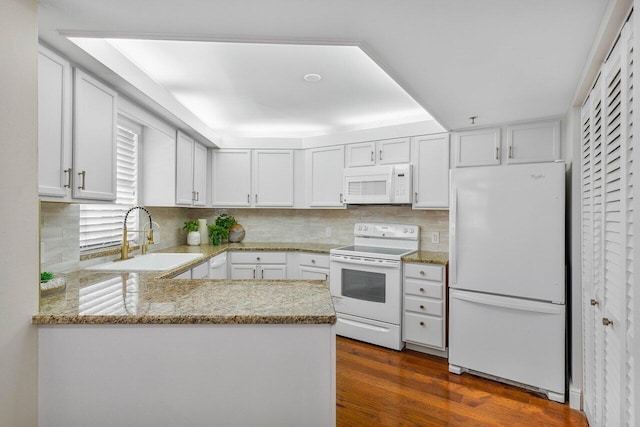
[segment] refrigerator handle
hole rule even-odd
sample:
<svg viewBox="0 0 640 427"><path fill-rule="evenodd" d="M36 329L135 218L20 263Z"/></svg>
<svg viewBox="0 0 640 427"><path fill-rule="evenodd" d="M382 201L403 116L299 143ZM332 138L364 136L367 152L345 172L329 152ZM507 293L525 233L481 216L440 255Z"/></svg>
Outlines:
<svg viewBox="0 0 640 427"><path fill-rule="evenodd" d="M479 294L468 292L461 292L452 290L450 294L451 298L477 304L521 311L526 311L544 314L550 314L554 315L561 314L565 305L559 305L543 302L506 297L497 296L486 294Z"/></svg>
<svg viewBox="0 0 640 427"><path fill-rule="evenodd" d="M457 235L456 231L457 221L457 188L452 188L450 212L450 266L449 277L450 281L449 285L452 286L457 283L457 264L456 260L457 256Z"/></svg>

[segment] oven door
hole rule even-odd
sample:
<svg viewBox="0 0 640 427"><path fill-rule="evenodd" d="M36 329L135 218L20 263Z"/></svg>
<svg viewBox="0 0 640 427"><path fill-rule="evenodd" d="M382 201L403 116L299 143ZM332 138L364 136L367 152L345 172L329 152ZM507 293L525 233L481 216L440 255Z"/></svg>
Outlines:
<svg viewBox="0 0 640 427"><path fill-rule="evenodd" d="M330 270L330 288L336 312L399 325L401 314L401 283L402 273L400 261L372 259L353 256L331 255Z"/></svg>

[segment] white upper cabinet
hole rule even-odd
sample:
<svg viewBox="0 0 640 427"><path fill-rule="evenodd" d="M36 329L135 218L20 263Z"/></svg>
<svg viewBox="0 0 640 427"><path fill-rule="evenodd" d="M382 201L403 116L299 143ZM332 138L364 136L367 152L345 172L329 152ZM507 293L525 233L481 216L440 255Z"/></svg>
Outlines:
<svg viewBox="0 0 640 427"><path fill-rule="evenodd" d="M470 131L458 132L454 134L454 147L455 155L454 166L459 167L474 166L499 165L501 154L500 128L483 129Z"/></svg>
<svg viewBox="0 0 640 427"><path fill-rule="evenodd" d="M414 190L413 209L439 209L448 208L449 204L449 134L441 134L416 137L412 138L412 146L414 169Z"/></svg>
<svg viewBox="0 0 640 427"><path fill-rule="evenodd" d="M251 206L251 150L215 150L212 154L212 205L216 207L221 206L248 207Z"/></svg>
<svg viewBox="0 0 640 427"><path fill-rule="evenodd" d="M69 200L72 182L72 160L71 155L72 133L72 69L70 63L46 48L39 46L38 65L38 162L39 194L53 200Z"/></svg>
<svg viewBox="0 0 640 427"><path fill-rule="evenodd" d="M375 142L375 141L346 145L346 167L352 167L388 164L408 163L411 159L410 146L410 138L398 138L396 139L384 140Z"/></svg>
<svg viewBox="0 0 640 427"><path fill-rule="evenodd" d="M510 126L507 127L507 156L506 163L511 164L520 163L543 162L548 162L560 159L560 121L557 120Z"/></svg>
<svg viewBox="0 0 640 427"><path fill-rule="evenodd" d="M75 68L74 81L73 159L74 171L73 197L83 199L111 201L116 200L116 137L117 115L117 93L87 74Z"/></svg>
<svg viewBox="0 0 640 427"><path fill-rule="evenodd" d="M176 205L206 206L207 160L207 149L188 136L178 130L176 140Z"/></svg>
<svg viewBox="0 0 640 427"><path fill-rule="evenodd" d="M294 155L293 150L254 150L254 169L253 178L254 198L253 202L256 207L294 207Z"/></svg>
<svg viewBox="0 0 640 427"><path fill-rule="evenodd" d="M173 136L152 127L144 127L144 137L142 143L143 149L140 150L142 166L139 170L140 176L140 184L142 187L142 203L147 206L174 206L176 202L176 139L174 130Z"/></svg>
<svg viewBox="0 0 640 427"><path fill-rule="evenodd" d="M344 207L342 191L343 181L344 155L344 145L310 149L306 150L305 168L306 170L306 190L307 206L312 207Z"/></svg>

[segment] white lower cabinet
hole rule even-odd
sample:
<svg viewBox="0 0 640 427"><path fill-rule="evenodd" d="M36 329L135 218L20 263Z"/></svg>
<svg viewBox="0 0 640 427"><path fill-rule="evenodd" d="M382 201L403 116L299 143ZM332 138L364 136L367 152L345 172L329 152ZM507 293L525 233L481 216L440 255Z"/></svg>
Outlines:
<svg viewBox="0 0 640 427"><path fill-rule="evenodd" d="M209 279L228 279L227 258L227 253L225 252L210 259L209 264Z"/></svg>
<svg viewBox="0 0 640 427"><path fill-rule="evenodd" d="M231 279L259 279L278 280L287 278L287 252L240 251L242 252L230 252L231 267L230 269Z"/></svg>
<svg viewBox="0 0 640 427"><path fill-rule="evenodd" d="M445 291L446 285L445 269L443 265L410 263L405 263L404 269L403 340L407 343L409 348L420 351L436 350L442 352L446 350L446 295Z"/></svg>
<svg viewBox="0 0 640 427"><path fill-rule="evenodd" d="M209 278L209 261L205 261L188 270L173 277L175 279L205 279Z"/></svg>
<svg viewBox="0 0 640 427"><path fill-rule="evenodd" d="M299 253L299 271L298 275L301 280L326 280L328 286L329 276L329 255L313 253Z"/></svg>

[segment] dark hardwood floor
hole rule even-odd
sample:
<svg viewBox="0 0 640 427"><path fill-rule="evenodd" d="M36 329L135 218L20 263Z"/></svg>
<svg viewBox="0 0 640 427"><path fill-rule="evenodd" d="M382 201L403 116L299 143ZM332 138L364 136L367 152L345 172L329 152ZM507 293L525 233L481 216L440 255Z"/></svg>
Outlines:
<svg viewBox="0 0 640 427"><path fill-rule="evenodd" d="M540 426L548 427L561 426L589 426L582 412L570 409L568 404L552 402L532 392L466 374L460 376L449 373L446 359L407 350L398 352L344 338L337 337L337 426Z"/></svg>

